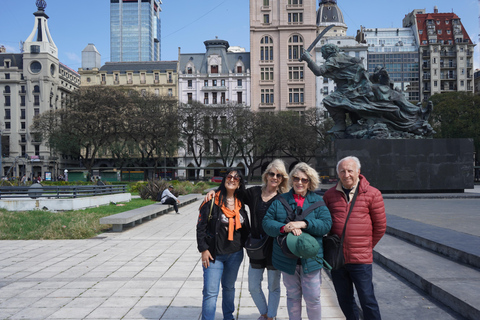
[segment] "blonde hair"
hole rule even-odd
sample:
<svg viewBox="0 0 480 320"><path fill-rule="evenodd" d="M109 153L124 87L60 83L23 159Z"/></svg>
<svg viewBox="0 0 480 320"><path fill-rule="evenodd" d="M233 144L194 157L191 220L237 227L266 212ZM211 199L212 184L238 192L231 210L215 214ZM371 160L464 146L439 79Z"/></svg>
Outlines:
<svg viewBox="0 0 480 320"><path fill-rule="evenodd" d="M278 189L279 193L283 193L287 192L288 186L287 188L289 178L288 174L287 174L285 165L283 161L279 159L275 159L268 165L266 169L262 175L262 189L265 189L267 185L268 181L267 179L268 173L273 168L279 172L283 177L282 181L281 182L278 187Z"/></svg>
<svg viewBox="0 0 480 320"><path fill-rule="evenodd" d="M309 191L315 191L319 185L319 176L316 170L306 163L302 162L300 162L294 167L290 173L289 178L290 176L290 184L293 188L293 181L292 177L299 171L303 172L307 176L310 181L308 188Z"/></svg>

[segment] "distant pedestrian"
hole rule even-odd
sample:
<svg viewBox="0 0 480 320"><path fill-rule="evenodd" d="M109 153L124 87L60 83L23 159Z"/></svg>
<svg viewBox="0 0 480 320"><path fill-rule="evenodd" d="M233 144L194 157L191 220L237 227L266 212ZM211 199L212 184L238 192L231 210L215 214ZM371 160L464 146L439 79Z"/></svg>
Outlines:
<svg viewBox="0 0 480 320"><path fill-rule="evenodd" d="M24 174L21 179L20 183L22 184L20 185L25 185L26 183L26 175Z"/></svg>
<svg viewBox="0 0 480 320"><path fill-rule="evenodd" d="M379 307L374 293L372 268L373 258L373 249L383 236L386 230L386 217L384 203L381 192L372 186L360 172L361 165L358 158L350 156L340 160L337 165L337 173L340 180L337 185L326 191L323 198L330 211L333 223L331 233L336 234L341 238L347 215L353 198L357 192L357 198L347 223L344 240L343 251L345 259L345 265L339 269L331 271L332 279L340 306L347 320L359 320L359 311L354 296L354 286L355 286L363 313L363 319L370 320L376 320L381 319Z"/></svg>
<svg viewBox="0 0 480 320"><path fill-rule="evenodd" d="M179 214L177 202L179 205L180 201L177 197L174 196L172 192L174 188L173 187L171 184L167 189L164 190L161 196L161 203L166 204L173 205L174 207L175 212L178 214L178 212Z"/></svg>

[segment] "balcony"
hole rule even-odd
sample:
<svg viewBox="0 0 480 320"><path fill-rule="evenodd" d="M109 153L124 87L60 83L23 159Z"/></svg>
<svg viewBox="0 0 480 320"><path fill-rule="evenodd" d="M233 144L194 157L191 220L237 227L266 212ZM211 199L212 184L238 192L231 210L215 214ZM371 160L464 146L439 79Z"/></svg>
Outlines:
<svg viewBox="0 0 480 320"><path fill-rule="evenodd" d="M450 69L448 68L456 69L457 65L456 63L440 63L440 67L443 68Z"/></svg>
<svg viewBox="0 0 480 320"><path fill-rule="evenodd" d="M203 86L202 89L202 91L226 91L229 89L225 86Z"/></svg>

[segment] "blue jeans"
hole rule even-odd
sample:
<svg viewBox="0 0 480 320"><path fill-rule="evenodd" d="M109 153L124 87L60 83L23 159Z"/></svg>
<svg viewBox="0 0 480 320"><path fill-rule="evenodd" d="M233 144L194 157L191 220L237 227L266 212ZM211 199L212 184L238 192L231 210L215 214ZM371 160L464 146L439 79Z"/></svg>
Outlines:
<svg viewBox="0 0 480 320"><path fill-rule="evenodd" d="M272 318L276 317L280 298L280 285L281 271L277 270L267 270L268 284L268 306L262 287L263 275L265 268L259 269L253 268L250 264L248 272L248 286L251 296L261 315L267 314L268 317Z"/></svg>
<svg viewBox="0 0 480 320"><path fill-rule="evenodd" d="M379 307L375 297L372 279L373 277L371 264L346 264L345 266L337 270L331 270L332 279L340 306L347 320L359 320L359 311L355 301L353 285L355 286L361 306L365 320L380 320L381 318Z"/></svg>
<svg viewBox="0 0 480 320"><path fill-rule="evenodd" d="M239 268L242 262L244 253L243 250L230 254L224 255L217 255L214 262L210 262L210 266L206 269L203 265L204 280L203 289L202 314L202 320L215 320L216 304L219 292L220 282L222 285L222 294L223 298L222 302L223 320L230 320L235 319L233 315L235 308L234 304L235 292L235 284L237 277Z"/></svg>

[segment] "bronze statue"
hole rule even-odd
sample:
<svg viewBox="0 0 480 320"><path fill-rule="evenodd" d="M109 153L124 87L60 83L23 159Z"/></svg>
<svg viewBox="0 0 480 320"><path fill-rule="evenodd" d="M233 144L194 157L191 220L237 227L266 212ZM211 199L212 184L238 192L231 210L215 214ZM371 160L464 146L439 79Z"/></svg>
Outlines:
<svg viewBox="0 0 480 320"><path fill-rule="evenodd" d="M338 138L399 138L430 137L434 132L427 120L433 107L431 102L424 111L420 105L415 105L407 101L402 93L394 89L387 72L384 68L378 66L371 78L364 68L360 59L339 52L339 48L332 44L327 44L321 47L322 56L325 60L324 64L320 66L315 63L307 50L303 53L300 60L307 62L309 67L315 75L333 79L337 86L336 91L323 99L324 105L336 123L329 132L334 134ZM352 122L351 126L347 127L346 118L347 112Z"/></svg>

